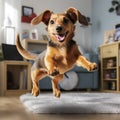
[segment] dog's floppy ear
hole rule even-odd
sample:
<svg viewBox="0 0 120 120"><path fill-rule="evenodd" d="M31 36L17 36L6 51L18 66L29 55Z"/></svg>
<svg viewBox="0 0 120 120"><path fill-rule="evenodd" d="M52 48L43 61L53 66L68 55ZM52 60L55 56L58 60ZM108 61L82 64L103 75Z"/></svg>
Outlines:
<svg viewBox="0 0 120 120"><path fill-rule="evenodd" d="M68 8L68 10L66 12L66 14L73 23L77 23L76 22L78 19L79 23L83 24L81 25L86 25L87 27L88 23L87 18L83 15L76 9L72 7Z"/></svg>
<svg viewBox="0 0 120 120"><path fill-rule="evenodd" d="M47 25L48 25L51 15L53 12L49 11L51 10L47 10L45 11L38 16L32 19L31 23L32 25L36 25L40 23L41 22L42 22Z"/></svg>

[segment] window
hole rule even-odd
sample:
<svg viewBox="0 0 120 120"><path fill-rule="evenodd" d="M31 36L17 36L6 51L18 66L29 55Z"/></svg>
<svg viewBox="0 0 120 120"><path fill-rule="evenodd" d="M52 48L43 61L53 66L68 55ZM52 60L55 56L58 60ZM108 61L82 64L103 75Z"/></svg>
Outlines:
<svg viewBox="0 0 120 120"><path fill-rule="evenodd" d="M4 32L6 32L7 29L7 33L4 34L7 34L7 37L5 37L4 38L5 40L4 41L5 43L14 44L15 44L15 32L16 34L19 30L18 31L20 24L19 26L20 22L20 15L19 15L21 11L19 8L21 7L21 3L20 1L12 0L5 0L4 5L4 30L5 28ZM10 35L12 36L10 37L8 37ZM8 38L10 39L5 39L7 38Z"/></svg>
<svg viewBox="0 0 120 120"><path fill-rule="evenodd" d="M0 0L0 45L2 42L2 27L3 15L3 2L4 1Z"/></svg>
<svg viewBox="0 0 120 120"><path fill-rule="evenodd" d="M15 33L15 35L20 31L21 21L20 16L21 18L21 0L0 0L0 44L2 43L6 43L5 37L4 34L4 30L5 26L14 27ZM14 36L13 36L9 39L9 43L15 44L15 36Z"/></svg>
<svg viewBox="0 0 120 120"><path fill-rule="evenodd" d="M7 2L5 2L5 17L4 17L5 20L9 20L7 21L9 23L10 26L16 26L17 23L17 10L15 8L14 5L7 1ZM11 0L8 1L11 1ZM12 1L13 1L13 0ZM14 0L15 1L15 0Z"/></svg>
<svg viewBox="0 0 120 120"><path fill-rule="evenodd" d="M5 41L4 39L5 43L10 44L14 44L15 38L14 40L15 33L14 35L15 32L12 26L15 26L16 23L14 22L16 22L15 19L13 23L13 19L17 18L16 17L16 11L12 5L6 1L5 4L5 8L4 23L4 37Z"/></svg>

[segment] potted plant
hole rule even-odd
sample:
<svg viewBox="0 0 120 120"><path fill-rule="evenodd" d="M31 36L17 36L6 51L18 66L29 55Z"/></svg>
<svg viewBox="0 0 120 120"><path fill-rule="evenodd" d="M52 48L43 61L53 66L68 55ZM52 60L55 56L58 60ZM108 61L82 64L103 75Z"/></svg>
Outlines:
<svg viewBox="0 0 120 120"><path fill-rule="evenodd" d="M120 15L120 0L112 0L111 2L112 6L109 10L109 12L114 12L115 11L117 15Z"/></svg>

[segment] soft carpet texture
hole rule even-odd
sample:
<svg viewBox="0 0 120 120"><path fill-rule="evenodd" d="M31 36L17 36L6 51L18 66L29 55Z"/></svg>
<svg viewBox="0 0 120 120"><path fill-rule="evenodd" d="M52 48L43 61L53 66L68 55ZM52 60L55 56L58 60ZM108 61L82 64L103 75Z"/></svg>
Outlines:
<svg viewBox="0 0 120 120"><path fill-rule="evenodd" d="M42 93L37 97L33 97L30 93L26 94L20 96L20 99L24 105L27 109L28 110L33 112L34 113L54 113L58 114L65 113L120 113L120 94L114 93L80 93L80 92L75 93L67 92L69 93L64 93L62 92L61 98L55 98L52 93Z"/></svg>

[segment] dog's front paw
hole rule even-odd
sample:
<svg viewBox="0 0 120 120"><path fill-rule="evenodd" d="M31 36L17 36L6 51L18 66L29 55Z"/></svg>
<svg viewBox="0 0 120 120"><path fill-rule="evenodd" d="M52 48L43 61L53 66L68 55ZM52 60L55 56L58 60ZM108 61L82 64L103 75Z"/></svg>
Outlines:
<svg viewBox="0 0 120 120"><path fill-rule="evenodd" d="M61 93L59 89L55 89L53 92L54 96L58 98L60 98Z"/></svg>
<svg viewBox="0 0 120 120"><path fill-rule="evenodd" d="M96 70L97 68L97 64L95 63L90 63L87 69L88 69L88 71Z"/></svg>

